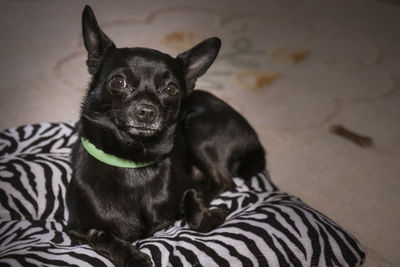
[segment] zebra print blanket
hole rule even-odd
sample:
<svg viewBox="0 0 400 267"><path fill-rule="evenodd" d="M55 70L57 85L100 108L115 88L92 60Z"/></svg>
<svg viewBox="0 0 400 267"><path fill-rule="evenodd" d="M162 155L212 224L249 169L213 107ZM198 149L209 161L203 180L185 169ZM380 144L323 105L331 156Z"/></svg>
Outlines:
<svg viewBox="0 0 400 267"><path fill-rule="evenodd" d="M146 239L134 243L144 253L151 255L154 266L358 266L364 262L365 254L356 239L335 223L322 214L312 209L297 198L281 192L270 180L266 170L247 182L235 177L236 189L220 195L211 205L227 208L230 213L225 223L219 228L205 234L192 231L180 221ZM73 123L63 123L55 124L44 123L8 129L0 133L0 266L113 266L109 260L93 251L89 246L74 244L62 229L68 217L64 198L71 171L69 158L71 146L76 139Z"/></svg>

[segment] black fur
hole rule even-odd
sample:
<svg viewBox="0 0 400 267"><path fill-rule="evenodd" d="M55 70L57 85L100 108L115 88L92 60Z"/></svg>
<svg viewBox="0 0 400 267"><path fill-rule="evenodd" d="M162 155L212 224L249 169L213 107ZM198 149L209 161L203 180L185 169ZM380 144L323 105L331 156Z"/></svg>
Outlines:
<svg viewBox="0 0 400 267"><path fill-rule="evenodd" d="M223 209L208 210L207 204L223 191L234 187L232 176L250 177L265 168L265 154L255 132L244 118L221 100L209 93L193 89L197 78L204 74L217 56L220 46L219 38L210 38L174 58L158 51L144 48L117 48L100 28L90 7L86 6L82 14L83 35L85 47L88 52L87 65L92 78L87 95L84 100L78 127L79 137L85 137L97 147L109 154L139 162L153 162L150 166L135 169L114 167L103 163L89 155L83 147L79 138L74 147L72 156L73 174L67 193L67 202L70 214L67 233L80 242L90 244L94 249L110 258L118 266L151 266L150 258L132 246L129 242L146 237L167 226L180 217L186 220L192 229L203 232L209 231L223 223L227 214Z"/></svg>

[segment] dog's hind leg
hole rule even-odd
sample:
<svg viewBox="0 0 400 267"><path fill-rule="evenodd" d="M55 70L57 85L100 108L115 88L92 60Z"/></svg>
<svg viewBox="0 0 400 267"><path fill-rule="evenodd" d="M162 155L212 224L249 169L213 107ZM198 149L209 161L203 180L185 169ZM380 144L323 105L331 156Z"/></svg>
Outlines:
<svg viewBox="0 0 400 267"><path fill-rule="evenodd" d="M248 152L237 161L236 166L235 168L232 168L231 172L233 176L237 176L242 178L245 179L249 179L265 169L266 167L265 153L264 149L260 146L258 148Z"/></svg>
<svg viewBox="0 0 400 267"><path fill-rule="evenodd" d="M116 266L139 266L148 267L153 265L149 256L139 251L135 246L128 242L120 239L109 233L100 230L94 229L82 230L84 229L78 229L74 230L69 230L67 233L76 240L80 243L84 244L88 244L92 247L99 253L105 256L113 261Z"/></svg>
<svg viewBox="0 0 400 267"><path fill-rule="evenodd" d="M208 185L203 192L206 205L208 205L211 201L217 197L223 192L228 190L232 190L235 186L231 175L228 170L225 166L221 166L221 164L215 164L209 163L208 168L204 171L207 173L209 180L207 181Z"/></svg>
<svg viewBox="0 0 400 267"><path fill-rule="evenodd" d="M201 232L208 232L215 228L219 226L224 222L227 215L228 214L226 210L218 208L214 209L207 209L205 202L201 195L193 189L189 189L191 190L186 191L184 197L184 206L185 216L188 223L191 229Z"/></svg>
<svg viewBox="0 0 400 267"><path fill-rule="evenodd" d="M207 205L214 199L224 191L233 189L235 185L233 181L232 176L229 171L226 161L223 156L221 160L221 153L219 148L206 145L202 145L197 149L192 149L191 155L194 162L195 168L202 175L196 175L202 177L202 179L196 179L201 180L198 192L202 192L204 201Z"/></svg>

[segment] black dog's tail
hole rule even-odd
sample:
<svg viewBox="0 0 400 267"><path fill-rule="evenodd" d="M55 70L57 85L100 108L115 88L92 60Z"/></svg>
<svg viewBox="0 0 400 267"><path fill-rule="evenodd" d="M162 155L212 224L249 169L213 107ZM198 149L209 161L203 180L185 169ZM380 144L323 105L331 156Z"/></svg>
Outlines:
<svg viewBox="0 0 400 267"><path fill-rule="evenodd" d="M266 167L266 160L265 153L264 149L260 146L258 148L247 153L240 159L239 160L238 165L234 169L232 173L233 176L236 176L245 179L249 179L265 169Z"/></svg>

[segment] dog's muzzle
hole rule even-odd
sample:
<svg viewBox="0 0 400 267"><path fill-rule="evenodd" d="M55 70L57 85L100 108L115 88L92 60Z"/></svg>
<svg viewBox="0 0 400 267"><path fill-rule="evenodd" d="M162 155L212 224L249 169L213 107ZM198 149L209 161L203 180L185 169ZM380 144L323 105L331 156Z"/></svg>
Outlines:
<svg viewBox="0 0 400 267"><path fill-rule="evenodd" d="M152 123L157 116L158 114L157 108L153 105L147 104L137 104L135 108L135 115L138 121L145 123Z"/></svg>
<svg viewBox="0 0 400 267"><path fill-rule="evenodd" d="M129 134L137 136L150 136L155 134L162 129L162 122L158 108L154 105L150 103L137 103L130 111L131 116L129 117L125 126L127 128L126 130Z"/></svg>

